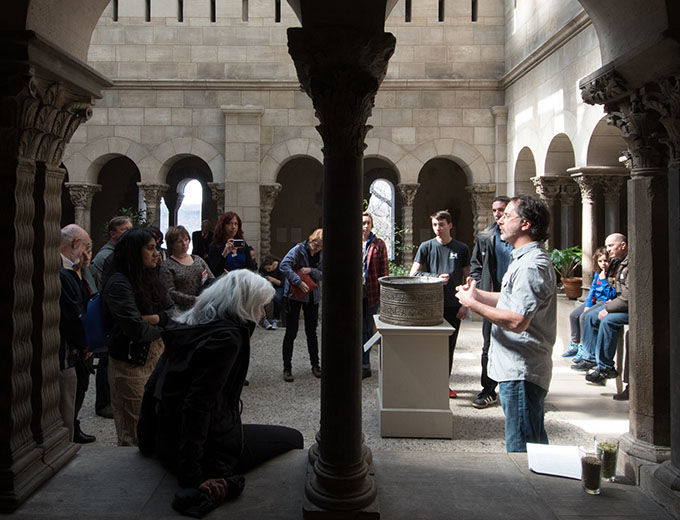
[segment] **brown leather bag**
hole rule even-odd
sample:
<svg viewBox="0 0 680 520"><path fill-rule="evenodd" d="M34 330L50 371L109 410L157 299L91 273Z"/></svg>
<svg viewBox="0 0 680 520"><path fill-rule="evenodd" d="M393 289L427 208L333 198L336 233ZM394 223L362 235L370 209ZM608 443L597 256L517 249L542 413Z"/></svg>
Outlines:
<svg viewBox="0 0 680 520"><path fill-rule="evenodd" d="M296 286L291 284L292 294L293 298L297 300L305 300L307 295L314 291L317 287L317 285L314 281L309 274L303 274L300 268L294 271L300 278L309 288L309 293L304 293L300 286L301 285Z"/></svg>

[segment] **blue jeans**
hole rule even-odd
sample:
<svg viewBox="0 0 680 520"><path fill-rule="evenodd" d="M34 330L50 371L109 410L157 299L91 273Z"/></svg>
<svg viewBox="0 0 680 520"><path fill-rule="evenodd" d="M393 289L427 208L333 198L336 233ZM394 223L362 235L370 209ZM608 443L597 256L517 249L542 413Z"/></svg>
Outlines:
<svg viewBox="0 0 680 520"><path fill-rule="evenodd" d="M570 322L571 335L570 340L575 344L581 343L585 328L585 320L588 313L597 309L598 313L604 306L604 302L597 302L589 308L587 312L584 312L585 308L585 304L581 304L572 311L569 318Z"/></svg>
<svg viewBox="0 0 680 520"><path fill-rule="evenodd" d="M544 402L547 391L539 386L530 382L521 380L499 382L499 397L505 416L505 439L507 452L526 452L526 442L548 444L548 438L544 426Z"/></svg>
<svg viewBox="0 0 680 520"><path fill-rule="evenodd" d="M623 325L627 324L629 316L627 312L622 312L608 313L601 321L598 317L598 312L589 312L586 316L586 324L584 334L584 347L588 348L589 357L584 359L597 362L597 368L601 370L608 370L614 368L614 359L618 342L618 337Z"/></svg>

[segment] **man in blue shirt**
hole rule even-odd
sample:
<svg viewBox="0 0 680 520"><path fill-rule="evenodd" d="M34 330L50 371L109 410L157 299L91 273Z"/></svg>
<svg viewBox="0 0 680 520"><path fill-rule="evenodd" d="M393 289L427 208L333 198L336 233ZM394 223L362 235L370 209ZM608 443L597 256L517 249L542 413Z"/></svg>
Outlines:
<svg viewBox="0 0 680 520"><path fill-rule="evenodd" d="M494 222L478 235L471 261L470 277L475 281L480 289L493 292L500 292L501 282L511 260L512 245L501 238L498 222L501 218L510 199L505 196L496 196L492 202L492 210ZM497 382L489 377L487 369L488 355L491 339L491 322L484 318L482 327L483 339L483 347L481 359L481 380L482 390L471 403L473 407L480 409L496 404L498 400L496 392Z"/></svg>
<svg viewBox="0 0 680 520"><path fill-rule="evenodd" d="M457 288L457 296L461 303L492 322L491 341L488 366L489 376L499 382L499 394L505 417L506 452L525 452L527 442L548 444L548 440L544 425L544 404L552 374L552 350L556 336L556 279L553 267L542 243L547 239L550 216L546 204L536 197L523 195L510 200L499 223L502 239L513 245L512 260L503 278L500 293L477 289L475 281L469 279L465 285Z"/></svg>

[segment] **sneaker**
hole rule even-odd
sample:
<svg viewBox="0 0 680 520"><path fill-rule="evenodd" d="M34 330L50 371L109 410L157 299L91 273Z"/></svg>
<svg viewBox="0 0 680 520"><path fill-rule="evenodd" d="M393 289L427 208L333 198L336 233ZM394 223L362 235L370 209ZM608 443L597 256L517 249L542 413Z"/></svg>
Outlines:
<svg viewBox="0 0 680 520"><path fill-rule="evenodd" d="M483 391L478 394L476 398L472 402L472 407L479 409L483 409L498 403L498 396L493 396Z"/></svg>
<svg viewBox="0 0 680 520"><path fill-rule="evenodd" d="M579 345L571 341L569 344L568 348L562 355L562 357L571 357L576 355L578 351Z"/></svg>
<svg viewBox="0 0 680 520"><path fill-rule="evenodd" d="M291 370L284 370L283 373L283 380L286 382L293 382L294 380Z"/></svg>
<svg viewBox="0 0 680 520"><path fill-rule="evenodd" d="M272 324L266 319L268 318L263 318L262 325L262 327L268 330L271 330L272 328Z"/></svg>
<svg viewBox="0 0 680 520"><path fill-rule="evenodd" d="M314 366L311 369L312 372L315 378L321 378L322 373L320 367L316 366Z"/></svg>
<svg viewBox="0 0 680 520"><path fill-rule="evenodd" d="M629 399L629 387L630 386L626 385L625 389L621 392L614 395L612 399L619 401L628 401Z"/></svg>
<svg viewBox="0 0 680 520"><path fill-rule="evenodd" d="M601 385L605 385L607 379L615 378L618 375L615 369L601 369L597 368L585 375L585 379L589 382L595 384Z"/></svg>
<svg viewBox="0 0 680 520"><path fill-rule="evenodd" d="M454 399L457 398L457 394L453 389L449 388L449 397L450 399Z"/></svg>
<svg viewBox="0 0 680 520"><path fill-rule="evenodd" d="M277 330L278 328L278 320L273 320L271 323L271 329L273 330Z"/></svg>
<svg viewBox="0 0 680 520"><path fill-rule="evenodd" d="M580 362L572 364L570 368L573 370L582 371L587 371L597 366L595 362L593 362L585 360L581 360Z"/></svg>

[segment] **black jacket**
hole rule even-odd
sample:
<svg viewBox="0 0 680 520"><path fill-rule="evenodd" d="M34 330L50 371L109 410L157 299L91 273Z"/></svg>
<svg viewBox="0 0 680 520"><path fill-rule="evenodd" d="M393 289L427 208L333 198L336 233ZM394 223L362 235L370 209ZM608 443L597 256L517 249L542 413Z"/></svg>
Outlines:
<svg viewBox="0 0 680 520"><path fill-rule="evenodd" d="M145 388L138 426L138 445L143 454L156 455L167 468L177 472L179 485L184 488L197 487L208 478L235 478L234 470L243 450L243 436L240 412L240 396L248 368L250 353L250 338L255 323L246 324L234 318L219 320L198 326L172 325L163 334L165 350Z"/></svg>
<svg viewBox="0 0 680 520"><path fill-rule="evenodd" d="M226 259L222 255L225 245L222 243L213 243L209 246L207 263L216 278L224 274L226 266ZM257 271L257 262L252 259L251 252L252 248L246 241L243 250L245 253L245 265L242 267L255 272Z"/></svg>
<svg viewBox="0 0 680 520"><path fill-rule="evenodd" d="M477 282L477 287L482 290L489 291L493 290L499 293L502 280L497 280L497 270L495 246L495 234L498 224L494 222L483 231L478 233L476 243L472 254L471 261L470 277Z"/></svg>
<svg viewBox="0 0 680 520"><path fill-rule="evenodd" d="M68 368L74 365L78 357L78 353L87 349L87 341L81 315L86 313L88 294L83 282L73 270L61 268L60 273L61 288L60 299L60 321L59 325L60 335L60 342L59 355L60 369Z"/></svg>
<svg viewBox="0 0 680 520"><path fill-rule="evenodd" d="M150 343L161 336L162 328L167 324L172 306L172 301L166 291L162 296L162 300L150 314L158 314L161 322L157 325L152 325L143 321L141 313L136 303L134 290L128 278L119 272L115 272L108 279L102 294L104 309L105 322L111 329L109 348L109 355L114 359L127 362L135 365L145 365Z"/></svg>

